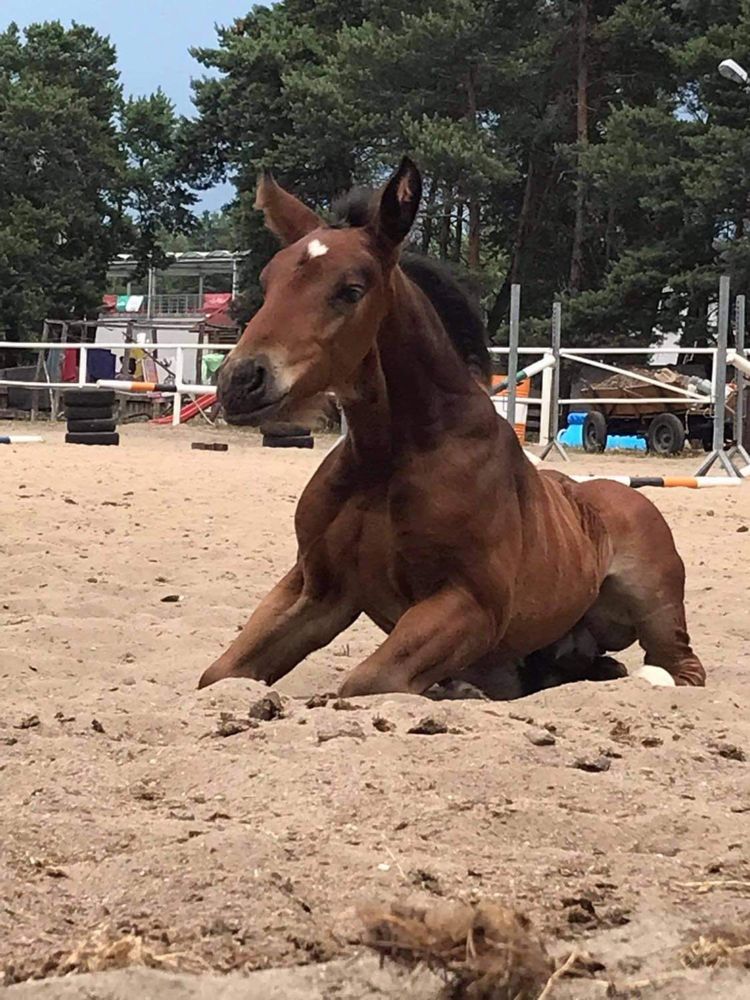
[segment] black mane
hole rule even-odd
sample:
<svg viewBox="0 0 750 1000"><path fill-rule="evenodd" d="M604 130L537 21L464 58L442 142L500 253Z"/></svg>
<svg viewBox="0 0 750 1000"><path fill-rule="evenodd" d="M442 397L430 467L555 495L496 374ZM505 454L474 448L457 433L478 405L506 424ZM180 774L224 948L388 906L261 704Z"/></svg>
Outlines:
<svg viewBox="0 0 750 1000"><path fill-rule="evenodd" d="M471 293L452 272L448 265L428 255L414 251L406 251L401 254L400 265L403 271L427 296L438 315L454 348L472 373L489 385L492 370L486 331L479 305ZM354 188L332 204L332 226L336 228L350 227L363 228L369 221L376 202L374 192L364 188Z"/></svg>

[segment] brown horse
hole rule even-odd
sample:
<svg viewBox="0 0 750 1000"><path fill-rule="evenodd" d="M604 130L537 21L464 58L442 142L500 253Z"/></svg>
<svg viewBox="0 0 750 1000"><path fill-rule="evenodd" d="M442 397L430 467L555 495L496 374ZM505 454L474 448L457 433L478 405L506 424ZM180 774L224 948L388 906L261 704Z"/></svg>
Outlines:
<svg viewBox="0 0 750 1000"><path fill-rule="evenodd" d="M509 423L498 417L489 398L458 355L428 297L399 267L399 249L414 221L422 192L417 166L406 158L385 187L376 209L358 226L329 226L267 175L260 180L257 201L269 227L285 245L261 274L266 298L220 372L219 393L230 422L256 424L327 388L335 391L349 424L348 436L326 457L301 496L296 515L298 557L295 565L264 599L233 643L201 676L200 687L228 677L249 677L273 684L311 652L327 644L364 612L388 634L382 644L349 674L340 691L348 696L385 692L421 692L451 679L467 680L492 694L520 660L538 675L557 666L586 677L606 653L640 642L652 681L703 686L706 673L690 647L684 613L684 568L664 519L647 498L617 483L599 481L578 485L556 472L539 473L525 456Z"/></svg>

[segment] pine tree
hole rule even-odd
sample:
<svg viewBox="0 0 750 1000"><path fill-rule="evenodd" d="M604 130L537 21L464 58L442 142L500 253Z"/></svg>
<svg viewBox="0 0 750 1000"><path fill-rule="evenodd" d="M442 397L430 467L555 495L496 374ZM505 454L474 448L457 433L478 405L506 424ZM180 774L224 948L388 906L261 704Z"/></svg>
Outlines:
<svg viewBox="0 0 750 1000"><path fill-rule="evenodd" d="M0 35L0 306L0 330L13 339L36 335L44 317L73 318L95 314L100 303L107 266L117 251L132 249L146 262L157 255L157 232L188 225L191 196L177 176L173 148L177 131L173 111L163 95L123 104L114 46L91 28L80 25L65 29L59 22L31 25L23 35L14 24Z"/></svg>
<svg viewBox="0 0 750 1000"><path fill-rule="evenodd" d="M512 283L521 282L529 335L546 336L551 300L564 297L568 338L589 342L647 343L655 330L684 329L686 342L706 337L706 316L719 268L729 267L740 282L750 277L747 96L716 76L717 61L728 54L744 59L750 51L750 0L513 0L418 0L414 3L283 0L271 9L255 8L247 18L221 31L217 48L197 52L204 64L220 74L196 85L198 119L188 127L195 179L205 183L229 174L238 183L239 232L254 252L247 285L273 247L251 206L258 169L270 165L284 181L322 210L352 182L378 184L405 151L417 158L425 177L425 202L415 237L418 246L471 271L484 293L490 332L502 338Z"/></svg>

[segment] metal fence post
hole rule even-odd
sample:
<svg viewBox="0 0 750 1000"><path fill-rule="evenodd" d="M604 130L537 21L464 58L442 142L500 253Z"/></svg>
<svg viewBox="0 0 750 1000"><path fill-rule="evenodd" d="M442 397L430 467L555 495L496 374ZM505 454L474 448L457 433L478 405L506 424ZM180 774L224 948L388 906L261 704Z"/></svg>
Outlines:
<svg viewBox="0 0 750 1000"><path fill-rule="evenodd" d="M83 387L86 384L88 375L88 353L87 346L83 345L79 345L79 372L78 383L79 387Z"/></svg>
<svg viewBox="0 0 750 1000"><path fill-rule="evenodd" d="M559 428L559 408L561 349L562 305L560 301L553 302L552 321L551 346L552 354L555 359L555 365L552 371L552 382L549 421L549 440L541 454L540 458L545 459L552 450L556 451L564 461L571 461L565 449L557 439Z"/></svg>
<svg viewBox="0 0 750 1000"><path fill-rule="evenodd" d="M521 286L517 284L512 284L511 289L508 367L507 377L509 381L507 409L507 420L515 429L516 399L517 393L516 376L518 369L518 355L520 328L520 308Z"/></svg>
<svg viewBox="0 0 750 1000"><path fill-rule="evenodd" d="M714 379L714 390L715 394L714 409L713 436L712 447L715 452L723 450L724 440L725 406L726 394L726 376L727 372L726 357L728 342L730 297L729 280L728 276L721 276L720 283L719 308L717 334L717 350L715 358Z"/></svg>
<svg viewBox="0 0 750 1000"><path fill-rule="evenodd" d="M545 368L542 373L541 396L539 439L539 446L546 447L550 440L551 426L551 413L553 389L553 382L554 376L552 368ZM543 357L551 357L551 351L547 351Z"/></svg>
<svg viewBox="0 0 750 1000"><path fill-rule="evenodd" d="M705 476L717 460L729 476L736 477L740 475L732 463L724 446L726 402L726 382L730 303L730 278L724 274L720 279L717 336L717 347L715 355L713 375L714 411L712 452L696 473L696 477Z"/></svg>
<svg viewBox="0 0 750 1000"><path fill-rule="evenodd" d="M178 346L176 349L176 370L175 381L176 391L173 398L172 422L172 426L178 426L180 422L182 403L182 396L180 390L184 383L184 355L182 347ZM198 375L196 381L200 380Z"/></svg>
<svg viewBox="0 0 750 1000"><path fill-rule="evenodd" d="M744 462L750 466L750 456L744 446L746 378L740 368L735 368L736 398L734 420L734 445L730 451L730 458L738 457ZM737 296L736 305L735 350L740 354L744 355L746 331L746 295Z"/></svg>

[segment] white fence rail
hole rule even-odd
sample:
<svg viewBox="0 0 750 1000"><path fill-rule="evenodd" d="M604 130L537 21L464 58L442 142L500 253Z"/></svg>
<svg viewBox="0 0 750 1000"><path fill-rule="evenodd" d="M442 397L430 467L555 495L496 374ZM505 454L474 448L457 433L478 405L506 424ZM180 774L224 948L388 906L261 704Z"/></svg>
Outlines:
<svg viewBox="0 0 750 1000"><path fill-rule="evenodd" d="M554 313L553 347L521 347L517 344L490 348L492 356L513 358L516 376L523 376L525 372L519 370L518 358L552 356L556 361L542 372L542 396L519 399L517 404L540 406L541 444L549 446L554 443L557 430L557 415L560 405L614 404L623 402L623 397L559 397L559 373L561 361L628 376L642 383L658 387L665 392L663 396L640 399L627 398L628 405L640 406L667 405L679 399L709 405L720 411L723 425L723 399L719 402L719 374L738 357L738 383L742 384L743 354L727 351L726 333L718 347L691 348L683 352L695 357L711 358L712 375L710 393L701 393L697 389L665 384L649 376L601 361L603 357L647 357L654 354L656 349L623 347L607 348L575 347L562 349L559 344L559 306ZM199 353L230 352L234 345L209 343L163 343L147 341L129 344L119 341L90 344L0 341L0 348L49 353L74 350L78 352L78 379L73 382L6 379L0 378L0 385L49 392L53 417L57 410L57 395L62 391L73 388L95 388L97 383L87 381L89 350L109 350L121 352L130 349L156 354L163 347L175 352L175 374L159 381L174 384L169 394L173 404L172 424L179 424L183 396L207 395L215 392L215 385L184 382L185 352ZM515 379L508 388L508 419L514 423L515 405ZM518 323L510 325L514 335L518 337ZM720 435L717 427L715 439Z"/></svg>
<svg viewBox="0 0 750 1000"><path fill-rule="evenodd" d="M626 375L636 381L657 387L665 392L674 393L670 396L650 397L641 399L626 397L559 397L557 402L561 405L616 404L626 401L628 405L643 406L671 404L683 398L693 402L711 405L716 402L716 380L711 378L711 393L703 393L694 388L667 384L644 374L603 362L589 356L649 356L655 353L654 348L604 348L600 349L584 348L566 348L558 353L560 358L583 367L587 366L613 373ZM518 354L522 356L551 356L550 347L518 348ZM546 393L543 388L542 397L525 397L517 402L545 407L549 404L549 388ZM711 357L715 369L717 347L689 349L690 355ZM510 347L491 347L490 354L500 357L510 356ZM543 386L550 387L546 369L543 374ZM524 377L522 370L518 376ZM543 429L547 424L543 421Z"/></svg>
<svg viewBox="0 0 750 1000"><path fill-rule="evenodd" d="M166 346L176 352L176 373L174 381L174 400L177 414L181 406L181 396L210 394L216 387L209 384L184 383L182 376L185 366L185 352L230 352L234 345L206 343L198 345L191 343L166 345L155 342L141 342L130 345L119 342L104 342L93 344L81 344L67 343L53 346L48 342L0 342L0 348L45 352L75 350L79 353L78 366L79 376L75 382L0 379L0 385L48 391L53 390L62 391L73 388L96 388L97 382L87 382L88 350L122 350L131 347L140 351L155 352ZM671 404L679 396L696 402L715 403L715 378L710 396L691 388L667 385L642 374L602 362L597 358L611 356L648 356L654 354L654 349L630 348L566 348L560 352L560 357L571 362L615 373L626 374L637 381L656 386L675 395L645 399L628 399L629 405ZM561 405L585 405L589 403L622 403L622 398L561 397L558 401ZM543 357L551 353L548 347L519 347L517 354L522 357ZM714 367L717 348L691 348L690 355L711 357ZM544 393L541 397L523 397L522 404L544 406L549 402ZM491 347L490 351L493 356L506 357L510 354L510 347Z"/></svg>
<svg viewBox="0 0 750 1000"><path fill-rule="evenodd" d="M0 349L12 349L45 352L74 350L78 352L78 380L65 382L0 379L0 385L50 392L52 414L56 413L57 403L55 395L61 391L77 388L97 388L97 381L87 381L88 365L88 351L93 350L116 350L121 352L129 349L154 353L165 347L176 353L176 374L174 380L174 392L170 392L170 399L173 403L172 418L173 425L179 424L183 395L194 396L206 395L215 392L215 386L183 382L186 352L230 352L235 345L204 343L163 344L156 342L141 342L130 344L119 342L98 342L94 344L77 344L73 343L51 344L47 342L22 342L0 341Z"/></svg>

